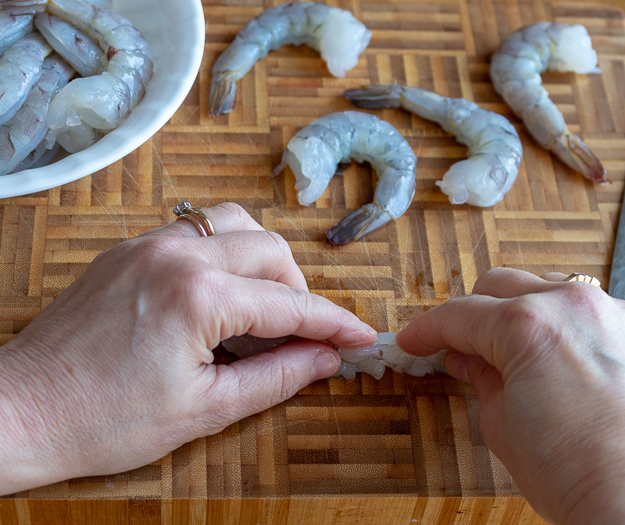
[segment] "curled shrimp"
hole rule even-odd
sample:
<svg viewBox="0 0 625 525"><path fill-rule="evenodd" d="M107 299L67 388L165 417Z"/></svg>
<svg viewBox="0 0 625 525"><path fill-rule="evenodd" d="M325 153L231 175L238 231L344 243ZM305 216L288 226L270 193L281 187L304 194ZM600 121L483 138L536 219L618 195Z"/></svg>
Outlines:
<svg viewBox="0 0 625 525"><path fill-rule="evenodd" d="M368 161L377 173L378 179L373 203L367 204L348 215L327 231L327 242L332 245L342 245L359 238L400 217L410 206L415 190L416 157L409 144L393 126L369 114L351 111L335 113L319 118L303 128L291 139L283 155L281 164L274 169L273 176L278 175L288 164L295 175L298 200L302 205L308 206L322 195L339 165L348 162L351 157L358 162Z"/></svg>
<svg viewBox="0 0 625 525"><path fill-rule="evenodd" d="M491 206L502 200L504 195L509 191L517 177L522 155L522 146L514 126L503 116L480 108L474 103L461 98L448 98L420 88L392 85L371 85L345 91L343 95L359 108L382 108L401 107L422 117L437 122L447 132L455 135L458 141L468 146L468 159L455 163L437 184L448 197L453 205L466 203L484 207Z"/></svg>
<svg viewBox="0 0 625 525"><path fill-rule="evenodd" d="M97 44L84 33L72 25L48 13L43 13L36 17L35 24L37 28L56 52L64 58L81 76L86 77L102 73L106 65L106 59L103 52Z"/></svg>
<svg viewBox="0 0 625 525"><path fill-rule="evenodd" d="M594 182L607 183L606 171L601 162L585 143L577 136L569 133L562 114L551 100L547 91L542 85L540 74L548 70L582 73L598 73L596 52L592 48L591 40L585 28L580 25L573 26L561 23L541 22L518 29L506 37L492 58L490 72L495 89L522 120L530 133L540 145L551 151L566 164Z"/></svg>
<svg viewBox="0 0 625 525"><path fill-rule="evenodd" d="M46 115L51 102L53 98L75 73L74 69L58 56L52 55L45 60L42 74L30 91L23 104L13 117L0 127L0 175L4 175L13 171L42 142L48 130Z"/></svg>
<svg viewBox="0 0 625 525"><path fill-rule="evenodd" d="M51 53L52 49L40 34L30 34L16 42L8 49L0 59L0 125L11 119L22 105L34 84L40 77L45 57Z"/></svg>
<svg viewBox="0 0 625 525"><path fill-rule="evenodd" d="M372 33L348 11L312 2L293 2L286 4L281 4L265 11L241 29L233 42L218 58L211 70L212 78L209 101L209 110L211 117L229 112L234 108L237 90L235 82L244 76L252 67L256 61L267 56L269 51L278 49L284 45L298 45L305 44L314 49L319 51L329 70L335 77L344 77L346 71L352 69L357 63L359 55L367 47Z"/></svg>
<svg viewBox="0 0 625 525"><path fill-rule="evenodd" d="M32 31L33 27L33 16L12 16L7 13L0 11L0 55L2 55L10 46L28 33Z"/></svg>
<svg viewBox="0 0 625 525"><path fill-rule="evenodd" d="M10 14L30 14L45 11L73 25L95 40L106 55L108 62L106 69L101 75L74 79L53 100L48 115L49 126L56 134L56 140L68 151L75 152L93 143L99 136L99 132L107 132L119 126L128 113L138 104L152 75L153 67L149 45L136 28L125 18L107 9L98 7L82 0L0 0L0 7Z"/></svg>

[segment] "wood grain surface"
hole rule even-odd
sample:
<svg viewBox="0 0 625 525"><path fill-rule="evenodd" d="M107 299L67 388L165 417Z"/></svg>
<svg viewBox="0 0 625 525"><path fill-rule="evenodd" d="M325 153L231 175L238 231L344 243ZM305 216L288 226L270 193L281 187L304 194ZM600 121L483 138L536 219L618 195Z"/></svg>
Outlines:
<svg viewBox="0 0 625 525"><path fill-rule="evenodd" d="M257 0L203 0L207 26L205 57L199 77L181 109L157 135L128 157L91 176L45 192L0 201L0 342L7 342L83 271L96 254L140 233L172 221L171 208L184 198L203 208L231 200L241 205L267 228L281 233L290 245L312 291L349 309L380 331L397 331L425 309L470 291L477 277L490 268L506 265L539 274L550 271L583 272L599 277L606 289L625 176L625 23L620 4L501 0L336 0L327 3L350 10L374 32L370 45L344 79L332 78L317 53L305 47L285 47L263 59L240 81L236 110L213 120L207 116L211 65L245 23L274 3ZM317 382L284 404L233 425L219 434L192 442L145 468L113 476L71 480L0 499L0 524L106 521L164 523L187 518L187 523L381 523L543 523L519 494L508 472L486 447L479 432L477 400L471 388L446 377L411 378L388 371L379 382L364 374L351 381L333 379ZM292 172L269 178L292 134L315 118L351 107L340 95L345 88L376 82L416 85L451 97L462 97L510 118L524 143L524 158L516 184L502 202L490 209L451 205L435 185L452 163L463 157L467 150L434 124L397 109L372 112L396 126L418 153L417 189L412 206L399 220L348 246L331 248L325 244L325 230L350 211L372 200L375 180L368 165L352 165L343 177L336 177L316 204L306 209L297 203ZM505 36L521 26L544 20L585 24L599 53L600 75L546 74L543 81L573 132L579 134L603 161L614 184L602 186L586 181L536 145L493 88L488 75L489 57ZM233 358L222 351L222 363Z"/></svg>

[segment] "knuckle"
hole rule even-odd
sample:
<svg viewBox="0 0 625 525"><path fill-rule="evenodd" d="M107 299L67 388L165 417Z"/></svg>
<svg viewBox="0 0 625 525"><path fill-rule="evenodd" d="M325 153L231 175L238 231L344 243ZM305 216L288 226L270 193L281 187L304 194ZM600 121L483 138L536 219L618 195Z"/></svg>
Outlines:
<svg viewBox="0 0 625 525"><path fill-rule="evenodd" d="M275 232L267 231L262 233L268 236L271 241L273 242L278 253L281 257L285 257L292 261L293 256L291 249L287 241L279 234Z"/></svg>
<svg viewBox="0 0 625 525"><path fill-rule="evenodd" d="M552 312L552 305L544 296L534 295L524 295L511 300L503 310L501 325L506 328L507 339L506 343L514 347L521 353L534 355L540 352L555 339L554 326L550 321Z"/></svg>
<svg viewBox="0 0 625 525"><path fill-rule="evenodd" d="M245 224L251 220L251 216L238 204L231 202L224 202L216 206L216 207L226 212L235 219L237 223L241 223Z"/></svg>
<svg viewBox="0 0 625 525"><path fill-rule="evenodd" d="M472 292L474 294L480 294L489 288L495 280L499 279L511 270L509 268L501 267L490 269L478 277L474 284Z"/></svg>

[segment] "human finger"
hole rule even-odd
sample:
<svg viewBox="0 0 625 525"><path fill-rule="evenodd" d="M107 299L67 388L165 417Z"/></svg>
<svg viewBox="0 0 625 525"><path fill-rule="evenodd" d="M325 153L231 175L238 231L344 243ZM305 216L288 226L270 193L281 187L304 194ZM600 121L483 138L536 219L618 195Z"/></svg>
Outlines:
<svg viewBox="0 0 625 525"><path fill-rule="evenodd" d="M549 273L542 274L540 277L545 280L551 282L564 282L564 281L567 276L568 275L560 272L547 272Z"/></svg>
<svg viewBox="0 0 625 525"><path fill-rule="evenodd" d="M414 319L397 337L397 344L405 351L414 355L427 356L443 349L454 349L466 354L481 356L491 365L501 371L513 353L520 353L528 348L535 342L536 335L544 329L545 308L550 308L542 295L529 295L514 299L502 299L484 295L472 295L455 298L431 309Z"/></svg>
<svg viewBox="0 0 625 525"><path fill-rule="evenodd" d="M306 279L294 260L292 252L288 244L279 234L263 230L257 231L237 231L214 236L208 239L201 238L180 240L182 249L188 254L195 253L210 265L226 272L243 277L272 280L303 290L308 291Z"/></svg>
<svg viewBox="0 0 625 525"><path fill-rule="evenodd" d="M207 367L199 387L203 394L196 396L203 403L198 408L204 411L206 430L214 426L223 427L250 415L263 411L284 401L312 382L332 375L337 372L340 366L340 358L332 347L323 343L308 341L294 341L280 346L270 351L237 361L229 365L219 365L215 367Z"/></svg>
<svg viewBox="0 0 625 525"><path fill-rule="evenodd" d="M503 389L502 375L481 356L464 354L458 351L450 350L447 354L445 360L445 367L449 375L461 381L471 384L476 391L478 399L482 402L486 401L494 396Z"/></svg>
<svg viewBox="0 0 625 525"><path fill-rule="evenodd" d="M269 338L293 335L315 340L326 340L338 346L351 347L372 345L378 333L349 311L320 296L273 281L247 278L212 270L205 275L206 282L194 286L195 299L194 303L197 326L203 326L207 342L214 348L221 341L233 336L247 333L257 337Z"/></svg>
<svg viewBox="0 0 625 525"><path fill-rule="evenodd" d="M488 271L481 275L476 281L472 291L473 294L486 295L499 298L512 298L527 294L538 293L548 291L554 289L554 284L542 278L527 272L511 268L500 267Z"/></svg>
<svg viewBox="0 0 625 525"><path fill-rule="evenodd" d="M202 208L202 210L212 224L215 230L215 235L219 235L236 231L247 230L264 230L264 228L249 215L242 207L235 203L229 202L225 202L210 208ZM175 220L170 223L162 227L147 232L141 235L161 235L191 237L199 237L200 235L196 227L189 220Z"/></svg>

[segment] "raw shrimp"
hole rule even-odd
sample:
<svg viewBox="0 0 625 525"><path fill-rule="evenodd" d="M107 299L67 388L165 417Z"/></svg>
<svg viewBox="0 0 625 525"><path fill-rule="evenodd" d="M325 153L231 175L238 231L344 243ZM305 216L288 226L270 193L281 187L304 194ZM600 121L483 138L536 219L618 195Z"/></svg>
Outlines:
<svg viewBox="0 0 625 525"><path fill-rule="evenodd" d="M211 72L212 78L209 101L209 110L211 117L229 112L234 108L237 90L235 82L244 76L252 67L256 61L267 56L269 51L278 49L285 44L298 45L305 44L314 49L319 51L331 74L337 77L344 77L346 71L352 69L357 63L359 55L367 47L372 33L348 11L312 2L294 2L276 6L265 11L240 30L232 44L221 54L213 66Z"/></svg>
<svg viewBox="0 0 625 525"><path fill-rule="evenodd" d="M562 114L550 99L547 91L542 85L540 74L547 70L580 73L598 73L597 54L592 48L591 40L585 28L580 25L573 26L562 23L541 22L518 29L506 37L492 58L490 72L494 87L522 120L538 143L550 150L566 164L594 182L608 182L606 171L600 161L585 143L577 136L569 133Z"/></svg>
<svg viewBox="0 0 625 525"><path fill-rule="evenodd" d="M81 0L0 0L0 7L11 14L19 14L46 11L75 26L97 42L109 60L106 69L102 74L73 80L55 97L48 114L50 128L56 132L56 140L68 151L75 152L91 144L100 136L99 131L107 132L117 127L140 100L151 77L153 67L149 45L127 19L107 9L98 7Z"/></svg>
<svg viewBox="0 0 625 525"><path fill-rule="evenodd" d="M452 204L469 204L486 207L501 201L516 179L522 156L522 146L514 126L503 116L480 108L474 103L461 98L448 98L426 90L418 88L393 85L372 85L345 91L344 95L358 108L380 108L401 107L422 117L437 122L447 132L455 135L458 141L468 146L468 159L455 163L437 184L449 198Z"/></svg>
<svg viewBox="0 0 625 525"><path fill-rule="evenodd" d="M60 145L55 142L49 150L48 146L44 140L38 144L36 148L10 173L17 173L28 169L32 169L48 165L56 155L60 149Z"/></svg>
<svg viewBox="0 0 625 525"><path fill-rule="evenodd" d="M0 125L12 118L23 103L35 82L39 79L45 57L51 53L52 49L40 34L29 34L11 46L0 59Z"/></svg>
<svg viewBox="0 0 625 525"><path fill-rule="evenodd" d="M0 127L0 175L8 174L16 168L43 140L48 130L46 115L52 99L74 74L73 68L58 56L53 55L45 60L41 76L31 90L24 103L13 117Z"/></svg>
<svg viewBox="0 0 625 525"><path fill-rule="evenodd" d="M359 238L400 217L411 204L415 190L416 157L409 144L393 126L369 114L351 111L335 113L319 118L299 131L290 141L280 164L273 172L274 177L288 164L297 178L295 187L300 204L308 206L322 195L340 164L348 162L351 157L358 162L368 161L378 174L374 202L367 204L345 217L327 231L327 242L332 245L342 245Z"/></svg>
<svg viewBox="0 0 625 525"><path fill-rule="evenodd" d="M353 380L358 372L365 372L371 375L376 379L381 379L387 366L397 372L419 377L429 374L446 373L444 362L446 350L441 351L431 356L425 357L418 357L404 352L396 345L396 334L384 332L379 334L373 346L352 349L342 348L337 349L342 361L341 367L335 376ZM247 335L231 337L221 343L229 351L241 358L246 358L272 349L278 346L297 339L295 336L289 336L277 338L260 338Z"/></svg>
<svg viewBox="0 0 625 525"><path fill-rule="evenodd" d="M0 12L0 55L2 55L10 46L28 33L32 31L33 27L33 16L13 16L1 11Z"/></svg>
<svg viewBox="0 0 625 525"><path fill-rule="evenodd" d="M343 377L347 379L354 379L357 372L365 372L377 379L381 379L387 366L397 372L419 377L429 374L446 373L444 362L447 350L440 351L430 356L424 357L414 356L403 351L396 345L396 334L386 332L378 333L377 339L373 346L353 349L338 348L337 350L343 361L336 377Z"/></svg>
<svg viewBox="0 0 625 525"><path fill-rule="evenodd" d="M86 77L102 73L107 61L102 50L92 39L72 25L48 13L42 13L35 19L35 25L55 51L74 67L81 76Z"/></svg>

